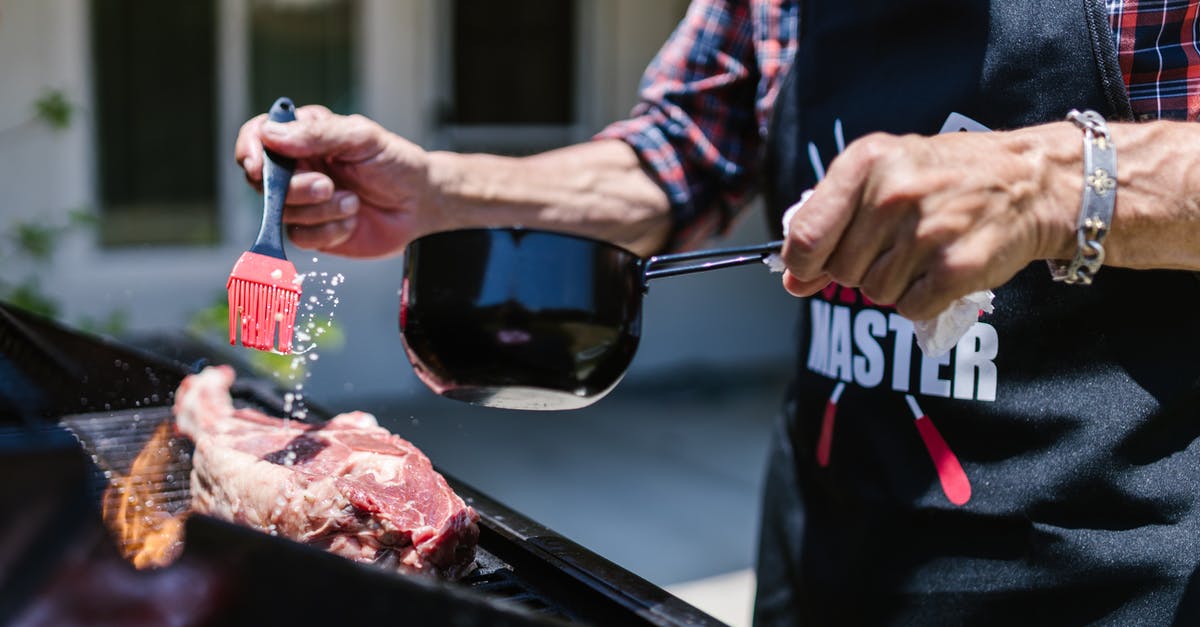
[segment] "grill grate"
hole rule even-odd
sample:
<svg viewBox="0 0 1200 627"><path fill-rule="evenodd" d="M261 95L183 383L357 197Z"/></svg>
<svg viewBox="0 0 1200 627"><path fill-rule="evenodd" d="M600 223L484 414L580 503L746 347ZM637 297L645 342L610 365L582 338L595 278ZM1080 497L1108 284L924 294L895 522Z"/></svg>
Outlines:
<svg viewBox="0 0 1200 627"><path fill-rule="evenodd" d="M130 476L134 462L162 424L173 422L174 415L171 407L147 407L124 411L76 414L62 418L61 423L76 436L107 481L97 487L103 489L123 478ZM532 611L536 614L566 621L576 621L575 616L516 576L511 566L480 547L476 556L475 570L457 583ZM191 505L190 475L192 471L191 446L186 437L174 436L166 443L170 450L168 465L141 465L133 481L154 493L154 508L173 515L186 511ZM168 480L153 480L159 477L168 477Z"/></svg>
<svg viewBox="0 0 1200 627"><path fill-rule="evenodd" d="M538 614L570 622L578 622L578 618L560 603L556 603L544 594L536 591L527 583L517 577L511 566L479 546L476 558L477 568L458 582L475 590L519 605Z"/></svg>
<svg viewBox="0 0 1200 627"><path fill-rule="evenodd" d="M73 433L102 470L128 475L131 465L161 424L174 418L170 407L154 407L143 409L72 415L62 418L60 422ZM180 458L179 464L187 463L190 470L190 461ZM185 437L172 439L182 441L186 441Z"/></svg>
<svg viewBox="0 0 1200 627"><path fill-rule="evenodd" d="M123 478L130 476L135 460L161 426L173 422L173 410L167 406L65 416L61 422L80 442L106 480L99 488L114 484ZM546 617L575 622L578 618L516 576L511 566L482 547L477 547L476 570L459 580L459 584ZM190 507L191 444L184 436L174 436L167 442L169 463L162 465L142 465L131 479L141 487L149 487L154 495L154 509L172 515L187 511ZM158 477L168 477L165 481L151 480Z"/></svg>
<svg viewBox="0 0 1200 627"><path fill-rule="evenodd" d="M153 502L147 507L172 517L190 509L191 496L189 487L192 445L185 437L172 436L153 460L167 463L144 463L134 471L134 462L161 426L173 430L173 413L169 407L157 407L106 413L83 414L64 417L61 422L76 437L104 477L104 482L97 482L97 488L103 490L110 486L116 486L126 478L139 489L153 495ZM117 491L110 495L114 498L125 498L124 494ZM105 498L102 493L95 495L99 498Z"/></svg>
<svg viewBox="0 0 1200 627"><path fill-rule="evenodd" d="M668 593L443 473L450 484L481 516L476 570L456 583L393 574L375 565L359 564L317 549L196 514L187 519L182 561L219 568L227 610L218 624L372 620L392 622L401 616L426 624L500 625L593 624L650 625L720 625L715 620ZM89 508L100 502L106 487L129 473L139 453L161 425L173 418L169 405L181 379L194 369L175 357L170 359L81 333L0 303L0 465L14 477L29 467L28 457L50 461L55 455L78 454L69 432L94 459L86 479L78 479L78 497ZM23 589L0 585L0 625L30 599L42 577L33 575L38 566L51 577L70 569L60 554L71 541L59 522L92 529L75 544L104 536L90 514L55 516L45 527L55 542L34 544L8 571L0 558L0 584L8 572L22 572ZM157 504L173 515L190 507L191 444L181 436L168 441L166 463L150 470L170 469L171 478L151 483ZM253 406L275 416L284 414L282 392L267 381L241 376L231 391L236 404ZM1 484L0 488L30 484L32 495L66 495L63 487L39 488L43 473ZM310 402L307 422L320 422L331 414ZM4 516L0 513L0 549L4 549ZM148 586L157 575L137 573ZM164 580L170 579L174 566L161 572ZM2 502L27 502L28 496Z"/></svg>

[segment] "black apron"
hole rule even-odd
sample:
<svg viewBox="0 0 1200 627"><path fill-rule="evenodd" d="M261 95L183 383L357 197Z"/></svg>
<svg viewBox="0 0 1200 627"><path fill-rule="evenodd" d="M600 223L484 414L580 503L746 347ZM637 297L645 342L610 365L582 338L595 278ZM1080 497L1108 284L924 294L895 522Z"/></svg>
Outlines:
<svg viewBox="0 0 1200 627"><path fill-rule="evenodd" d="M865 303L858 291L834 286L807 301L798 331L799 363L767 471L755 617L759 624L964 624L1030 622L1146 624L1197 622L1190 585L1200 561L1200 288L1190 273L1103 268L1090 288L1052 283L1045 264L1038 261L996 291L995 312L982 318L950 355L931 361L914 345L911 324L889 309ZM998 130L1061 120L1072 107L1097 109L1110 120L1132 118L1102 1L895 1L821 2L801 1L799 50L776 104L766 162L767 199L773 227L784 209L810 188L844 143L873 131L934 134L953 113Z"/></svg>

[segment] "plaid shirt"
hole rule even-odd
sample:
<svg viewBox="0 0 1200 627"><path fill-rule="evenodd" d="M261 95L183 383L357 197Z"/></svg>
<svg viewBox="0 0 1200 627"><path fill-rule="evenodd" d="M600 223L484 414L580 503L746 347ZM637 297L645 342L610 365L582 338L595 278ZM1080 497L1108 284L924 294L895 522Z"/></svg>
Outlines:
<svg viewBox="0 0 1200 627"><path fill-rule="evenodd" d="M671 246L688 248L729 227L737 211L751 195L772 104L795 54L800 16L796 0L693 0L683 20L647 69L641 81L640 98L631 118L608 126L596 138L620 138L632 145L655 175L670 199L676 228ZM1200 111L1200 10L1200 1L1154 0L1106 0L1120 63L1135 114L1140 118L1196 119Z"/></svg>

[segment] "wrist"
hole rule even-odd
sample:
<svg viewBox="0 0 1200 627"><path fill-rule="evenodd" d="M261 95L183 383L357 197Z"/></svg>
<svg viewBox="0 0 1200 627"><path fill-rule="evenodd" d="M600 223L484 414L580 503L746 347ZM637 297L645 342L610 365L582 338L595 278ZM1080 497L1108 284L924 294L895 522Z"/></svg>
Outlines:
<svg viewBox="0 0 1200 627"><path fill-rule="evenodd" d="M1200 203L1200 157L1195 148L1200 142L1200 126L1194 122L1155 121L1110 125L1120 156L1118 167L1119 192L1113 218L1113 228L1106 246L1110 265L1134 268L1160 268L1197 269L1200 263Z"/></svg>
<svg viewBox="0 0 1200 627"><path fill-rule="evenodd" d="M1018 130L1012 133L1013 149L1027 160L1032 169L1030 173L1035 199L1031 206L1037 231L1036 259L1071 259L1077 247L1076 227L1083 197L1082 183L1083 159L1079 129L1069 122L1056 122L1049 124Z"/></svg>
<svg viewBox="0 0 1200 627"><path fill-rule="evenodd" d="M426 153L426 173L428 188L426 213L432 216L437 216L431 231L439 231L456 229L468 226L461 218L461 207L456 207L455 199L462 196L463 179L462 154L446 151L431 151Z"/></svg>
<svg viewBox="0 0 1200 627"><path fill-rule="evenodd" d="M1049 266L1053 279L1072 285L1090 285L1106 259L1105 239L1111 229L1117 192L1116 171L1116 151L1107 122L1103 116L1094 110L1071 110L1066 117L1082 132L1083 171L1082 202L1076 225L1076 250L1070 261L1050 260Z"/></svg>

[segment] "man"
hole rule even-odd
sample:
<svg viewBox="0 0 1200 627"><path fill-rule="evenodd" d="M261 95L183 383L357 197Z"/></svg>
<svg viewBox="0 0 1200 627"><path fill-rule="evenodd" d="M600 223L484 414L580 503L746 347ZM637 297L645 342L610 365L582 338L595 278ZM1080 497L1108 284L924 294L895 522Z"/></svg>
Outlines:
<svg viewBox="0 0 1200 627"><path fill-rule="evenodd" d="M1194 616L1188 588L1200 559L1200 298L1200 126L1200 53L1196 48L1197 3L1067 0L1050 2L697 0L647 72L634 118L608 128L591 142L525 158L427 152L363 118L303 107L294 125L247 122L237 140L237 158L253 183L261 170L260 144L302 160L285 215L294 244L360 258L398 254L413 237L446 228L515 224L587 233L644 253L691 245L726 225L761 177L774 221L810 187L815 192L786 225L784 288L809 300L799 336L799 360L770 465L764 504L756 620L762 624L896 622L1185 622ZM995 288L995 311L974 324L948 355L925 355L913 348L913 321L932 318L961 296ZM986 127L993 132L935 133Z"/></svg>

